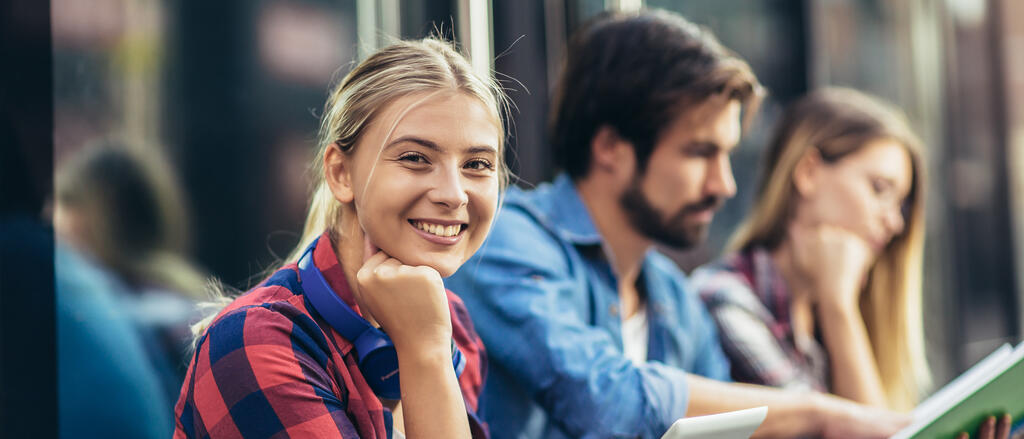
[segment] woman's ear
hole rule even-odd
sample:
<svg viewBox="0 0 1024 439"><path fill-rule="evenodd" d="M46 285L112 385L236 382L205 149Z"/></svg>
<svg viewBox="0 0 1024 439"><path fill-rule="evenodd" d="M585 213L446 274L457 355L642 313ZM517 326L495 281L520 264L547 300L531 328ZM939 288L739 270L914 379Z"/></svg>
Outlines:
<svg viewBox="0 0 1024 439"><path fill-rule="evenodd" d="M324 154L324 173L325 179L335 199L342 203L351 203L354 199L354 190L352 186L351 169L351 162L352 158L344 153L336 143L332 143L327 148Z"/></svg>
<svg viewBox="0 0 1024 439"><path fill-rule="evenodd" d="M805 151L797 163L793 172L793 183L799 195L803 197L812 197L816 191L820 172L825 164L817 148L811 147Z"/></svg>

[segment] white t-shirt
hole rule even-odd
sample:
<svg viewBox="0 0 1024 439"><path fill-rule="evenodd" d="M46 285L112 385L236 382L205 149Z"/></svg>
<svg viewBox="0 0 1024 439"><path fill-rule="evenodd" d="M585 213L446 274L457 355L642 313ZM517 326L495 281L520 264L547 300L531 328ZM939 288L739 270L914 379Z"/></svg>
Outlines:
<svg viewBox="0 0 1024 439"><path fill-rule="evenodd" d="M648 322L646 311L646 306L640 306L633 315L623 320L622 325L622 334L625 356L635 364L644 364L647 360L649 335Z"/></svg>

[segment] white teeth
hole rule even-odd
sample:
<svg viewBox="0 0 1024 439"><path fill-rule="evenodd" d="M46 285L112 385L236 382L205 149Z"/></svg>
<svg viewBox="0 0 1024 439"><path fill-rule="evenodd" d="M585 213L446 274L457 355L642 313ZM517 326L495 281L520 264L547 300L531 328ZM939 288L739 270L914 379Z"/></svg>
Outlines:
<svg viewBox="0 0 1024 439"><path fill-rule="evenodd" d="M415 227L428 233L443 237L449 237L456 236L461 231L461 225L452 225L448 226L437 224L433 224L420 221L414 223Z"/></svg>

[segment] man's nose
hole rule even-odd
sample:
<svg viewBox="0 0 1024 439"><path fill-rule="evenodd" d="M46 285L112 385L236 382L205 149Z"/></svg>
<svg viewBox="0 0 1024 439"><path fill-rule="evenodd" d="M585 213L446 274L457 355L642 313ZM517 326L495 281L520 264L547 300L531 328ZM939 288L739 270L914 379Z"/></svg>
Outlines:
<svg viewBox="0 0 1024 439"><path fill-rule="evenodd" d="M731 162L729 156L725 154L722 154L710 163L705 190L707 195L713 195L724 199L733 197L737 190L736 185L731 167Z"/></svg>

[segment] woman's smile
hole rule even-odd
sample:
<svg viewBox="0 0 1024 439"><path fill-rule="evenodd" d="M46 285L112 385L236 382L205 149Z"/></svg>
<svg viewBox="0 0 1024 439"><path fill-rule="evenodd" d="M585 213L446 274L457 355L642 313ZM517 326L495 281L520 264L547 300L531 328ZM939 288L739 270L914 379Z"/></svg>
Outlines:
<svg viewBox="0 0 1024 439"><path fill-rule="evenodd" d="M458 221L451 221L431 219L408 219L409 223L421 237L432 243L443 245L453 245L459 242L468 226L468 224Z"/></svg>

